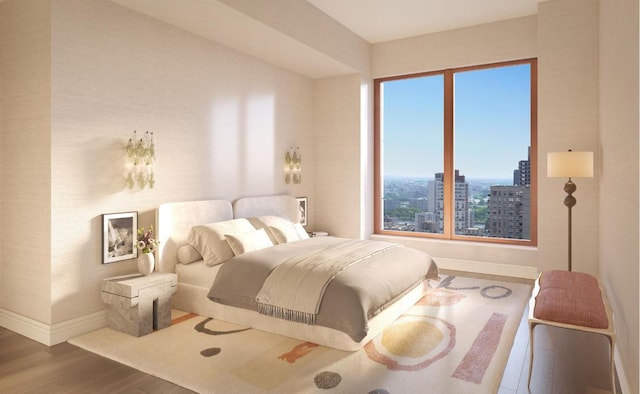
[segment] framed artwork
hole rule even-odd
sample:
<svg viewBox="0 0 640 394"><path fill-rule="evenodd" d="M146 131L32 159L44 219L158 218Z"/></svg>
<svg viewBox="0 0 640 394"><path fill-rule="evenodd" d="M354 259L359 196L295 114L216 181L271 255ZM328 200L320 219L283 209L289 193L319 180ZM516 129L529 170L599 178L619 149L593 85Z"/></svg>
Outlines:
<svg viewBox="0 0 640 394"><path fill-rule="evenodd" d="M297 199L299 205L300 221L300 225L301 223L303 227L307 225L308 211L307 197L299 197L295 199Z"/></svg>
<svg viewBox="0 0 640 394"><path fill-rule="evenodd" d="M127 212L123 213L102 214L103 234L103 259L102 263L105 264L130 259L137 258L138 254L137 245L137 226L138 212Z"/></svg>

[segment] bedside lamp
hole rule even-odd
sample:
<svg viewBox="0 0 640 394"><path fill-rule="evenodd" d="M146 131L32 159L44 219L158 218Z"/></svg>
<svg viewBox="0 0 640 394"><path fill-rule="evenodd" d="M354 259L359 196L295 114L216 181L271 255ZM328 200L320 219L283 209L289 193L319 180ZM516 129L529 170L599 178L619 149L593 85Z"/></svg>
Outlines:
<svg viewBox="0 0 640 394"><path fill-rule="evenodd" d="M547 177L554 177L569 178L564 186L564 190L567 194L564 200L564 205L568 207L568 271L572 271L572 216L571 209L576 203L576 199L572 195L577 189L571 178L584 177L590 178L593 177L593 152L574 152L570 150L566 152L552 152L548 153L547 162Z"/></svg>

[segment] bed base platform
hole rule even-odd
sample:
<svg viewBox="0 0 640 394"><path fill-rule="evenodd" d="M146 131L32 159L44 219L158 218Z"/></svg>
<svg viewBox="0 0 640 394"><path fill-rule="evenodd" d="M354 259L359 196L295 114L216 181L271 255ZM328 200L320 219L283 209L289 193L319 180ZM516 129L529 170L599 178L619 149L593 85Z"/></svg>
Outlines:
<svg viewBox="0 0 640 394"><path fill-rule="evenodd" d="M359 342L355 341L345 333L331 328L288 321L261 314L255 311L241 309L216 303L207 298L209 289L201 288L178 282L178 289L172 300L172 306L176 309L196 313L200 315L273 333L345 351L357 351L372 339L379 334L391 323L404 313L423 297L430 288L429 280L425 280L420 284L397 301L369 320L369 330L367 336Z"/></svg>

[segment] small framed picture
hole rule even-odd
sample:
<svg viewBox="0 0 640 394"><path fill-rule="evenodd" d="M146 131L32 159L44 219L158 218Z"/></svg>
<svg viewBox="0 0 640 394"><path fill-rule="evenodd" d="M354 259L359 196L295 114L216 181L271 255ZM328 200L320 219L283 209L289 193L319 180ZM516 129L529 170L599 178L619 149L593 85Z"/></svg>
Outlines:
<svg viewBox="0 0 640 394"><path fill-rule="evenodd" d="M103 214L103 264L106 264L129 259L137 258L138 254L137 245L137 226L138 212L126 212L124 213L119 213Z"/></svg>
<svg viewBox="0 0 640 394"><path fill-rule="evenodd" d="M299 197L295 199L297 199L299 205L299 209L300 225L301 223L303 227L307 225L308 211L307 197Z"/></svg>

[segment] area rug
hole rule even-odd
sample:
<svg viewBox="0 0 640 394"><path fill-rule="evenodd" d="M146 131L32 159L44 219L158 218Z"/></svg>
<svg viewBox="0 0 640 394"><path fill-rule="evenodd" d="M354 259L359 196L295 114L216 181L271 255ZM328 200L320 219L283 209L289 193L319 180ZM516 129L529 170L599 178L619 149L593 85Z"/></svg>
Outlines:
<svg viewBox="0 0 640 394"><path fill-rule="evenodd" d="M171 326L142 337L133 337L109 328L104 328L70 340L75 345L200 393L307 393L311 392L348 393L497 393L523 309L532 289L529 285L443 275L429 293L362 349L355 352L345 352L196 315L187 314L174 320Z"/></svg>

